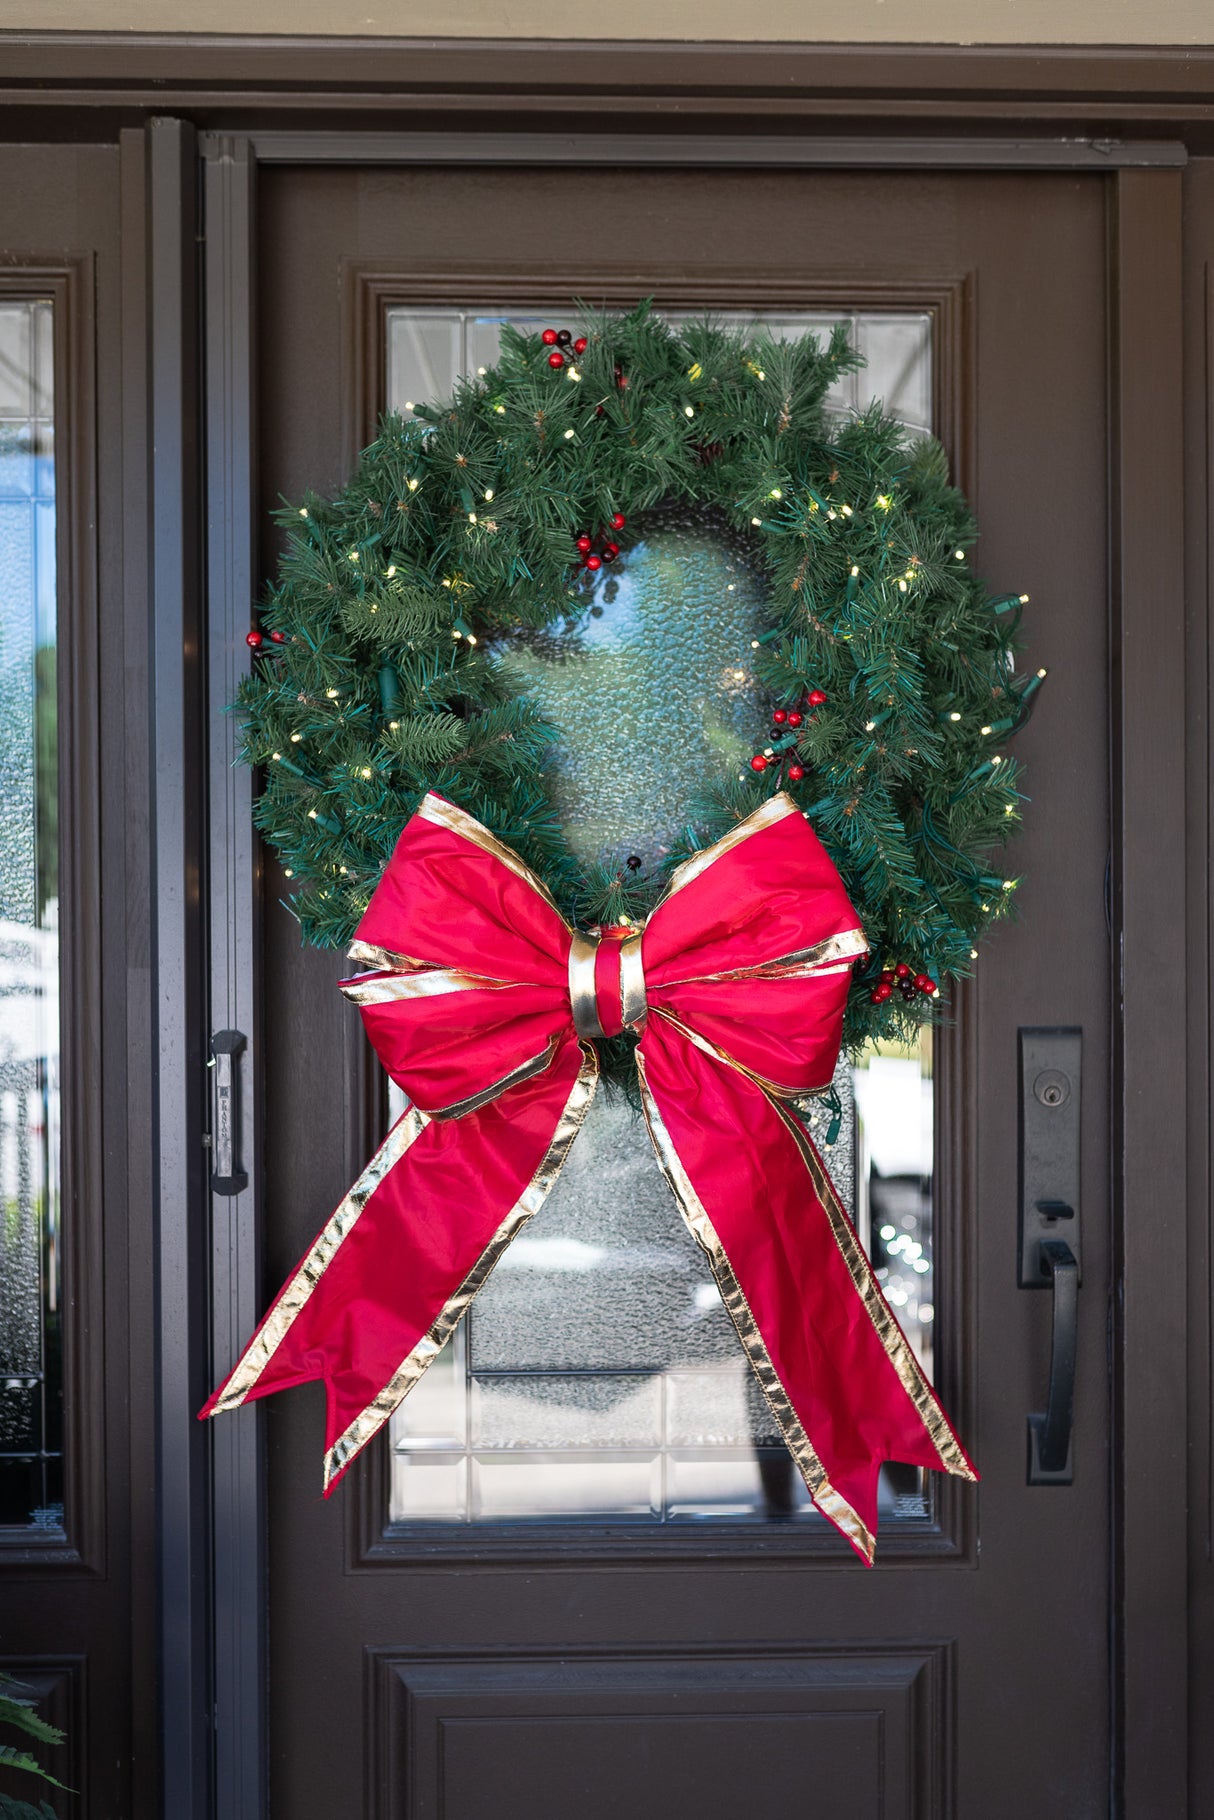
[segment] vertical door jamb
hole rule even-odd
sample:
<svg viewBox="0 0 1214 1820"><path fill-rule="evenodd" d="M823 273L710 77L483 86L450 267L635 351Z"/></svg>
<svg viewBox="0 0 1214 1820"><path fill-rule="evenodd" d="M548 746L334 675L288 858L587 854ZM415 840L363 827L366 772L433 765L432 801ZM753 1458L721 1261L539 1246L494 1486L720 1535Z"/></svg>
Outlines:
<svg viewBox="0 0 1214 1820"><path fill-rule="evenodd" d="M181 120L153 118L145 129L147 431L145 544L149 591L146 623L149 698L148 795L151 915L151 1165L156 1336L157 1608L160 1677L160 1811L179 1820L203 1820L210 1812L211 1765L209 1444L205 1430L194 1418L206 1393L204 1137L206 1039L203 899L206 786L201 661L205 644L198 509L197 172L194 128Z"/></svg>
<svg viewBox="0 0 1214 1820"><path fill-rule="evenodd" d="M260 1318L262 1207L261 1126L262 1035L259 990L261 923L261 852L253 824L253 774L238 762L239 722L227 708L248 669L255 540L255 157L246 137L208 134L200 142L205 213L204 344L205 366L209 784L210 1028L240 1032L245 1044L239 1055L241 1118L236 1161L248 1181L238 1194L211 1194L211 1377L218 1384L231 1369ZM266 1812L266 1527L262 1410L255 1402L211 1424L214 1526L213 1596L215 1629L215 1812L255 1820Z"/></svg>
<svg viewBox="0 0 1214 1820"><path fill-rule="evenodd" d="M1114 1813L1187 1813L1186 1244L1186 990L1184 463L1182 364L1182 171L1122 169L1112 181L1110 231L1110 446L1113 979L1114 1034L1112 1123L1114 1154L1112 1353L1115 1428L1113 1500L1114 1542Z"/></svg>

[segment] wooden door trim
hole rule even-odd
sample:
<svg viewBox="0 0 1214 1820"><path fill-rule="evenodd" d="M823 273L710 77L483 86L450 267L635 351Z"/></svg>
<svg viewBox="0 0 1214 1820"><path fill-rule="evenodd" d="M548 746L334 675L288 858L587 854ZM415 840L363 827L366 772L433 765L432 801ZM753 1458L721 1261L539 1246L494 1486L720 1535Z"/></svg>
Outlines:
<svg viewBox="0 0 1214 1820"><path fill-rule="evenodd" d="M1186 981L1185 597L1181 179L1176 173L1122 172L1110 196L1111 607L1112 803L1114 1270L1111 1318L1115 1436L1114 1519L1114 1737L1119 1753L1117 1780L1123 1813L1187 1812L1186 1688L1188 1660L1186 1441L1187 1376Z"/></svg>
<svg viewBox="0 0 1214 1820"><path fill-rule="evenodd" d="M488 272L472 267L417 272L408 261L368 263L351 257L343 265L343 457L348 468L375 434L386 387L386 313L395 304L567 311L577 299L624 309L646 295L670 309L748 308L778 310L877 309L924 310L934 317L933 407L959 485L973 486L974 280L972 273L909 281L887 281L843 271L814 277L812 283L739 275L734 267L686 278L592 265ZM777 1526L764 1529L759 1553L755 1526L721 1522L692 1531L631 1525L393 1525L388 1520L389 1475L386 1431L361 1457L350 1477L346 1560L351 1571L471 1562L732 1560L750 1570L761 1559L782 1566L794 1559L828 1568L838 1566L841 1545L833 1535ZM940 1256L948 1262L938 1281L942 1341L937 1380L942 1400L969 1433L976 1400L973 1311L975 1070L972 996L961 991L953 1025L939 1034L942 1129L934 1216ZM977 1513L973 1494L954 1478L928 1475L929 1517L883 1522L880 1567L892 1569L910 1561L974 1565ZM382 1130L366 1135L366 1115L353 1108L353 1168L382 1140ZM369 1087L379 1072L373 1067L364 1077Z"/></svg>

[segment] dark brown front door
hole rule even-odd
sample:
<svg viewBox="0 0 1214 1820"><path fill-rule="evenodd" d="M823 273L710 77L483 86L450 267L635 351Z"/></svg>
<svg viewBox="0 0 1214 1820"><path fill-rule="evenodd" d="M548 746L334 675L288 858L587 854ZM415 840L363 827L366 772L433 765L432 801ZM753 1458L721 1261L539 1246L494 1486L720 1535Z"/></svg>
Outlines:
<svg viewBox="0 0 1214 1820"><path fill-rule="evenodd" d="M338 487L379 408L473 349L493 314L574 321L574 298L623 303L651 293L669 311L711 308L784 320L852 316L876 349L905 348L872 382L936 428L980 515L979 566L995 588L1028 593L1027 656L1052 674L1018 747L1028 776L1019 917L991 939L914 1089L934 1110L934 1164L916 1165L867 1112L871 1234L930 1354L941 1393L983 1475L980 1487L890 1476L875 1571L788 1502L779 1454L707 1411L705 1381L657 1324L651 1355L620 1343L647 1274L682 1270L645 1199L600 1245L585 1208L566 1204L532 1270L518 1270L431 1394L430 1413L381 1437L329 1503L319 1499L323 1401L318 1386L268 1406L272 1807L292 1820L370 1813L384 1820L615 1820L620 1814L714 1820L749 1810L851 1819L1103 1814L1109 1771L1110 1402L1106 1359L1109 991L1105 899L1108 811L1106 192L1101 176L294 166L263 172L258 198L261 573L274 570L273 506ZM340 963L301 949L272 860L265 903L266 1300L365 1162L380 1108L355 1015L334 990ZM1050 1295L1018 1288L1018 1030L1064 1026L1083 1030L1082 1254L1072 1485L1026 1484L1026 1415L1043 1409L1050 1352ZM920 348L877 335L881 321L924 324ZM539 1345L527 1285L555 1311ZM680 619L679 662L696 662L696 632ZM599 1356L585 1332L604 1308ZM576 1302L583 1328L561 1326Z"/></svg>

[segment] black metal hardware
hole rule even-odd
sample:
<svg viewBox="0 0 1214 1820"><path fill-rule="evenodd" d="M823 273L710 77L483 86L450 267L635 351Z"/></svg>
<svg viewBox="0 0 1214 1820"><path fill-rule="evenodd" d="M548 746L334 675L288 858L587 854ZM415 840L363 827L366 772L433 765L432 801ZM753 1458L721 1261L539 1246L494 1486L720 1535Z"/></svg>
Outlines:
<svg viewBox="0 0 1214 1820"><path fill-rule="evenodd" d="M212 1166L211 1187L214 1194L232 1196L244 1191L248 1183L247 1173L240 1167L240 1055L247 1041L240 1031L226 1030L214 1034L211 1045L212 1054L213 1110L211 1141Z"/></svg>
<svg viewBox="0 0 1214 1820"><path fill-rule="evenodd" d="M1067 1237L1082 1278L1082 1253L1080 1227L1080 1127L1082 1032L1075 1028L1051 1029L1022 1028L1019 1033L1020 1063L1020 1152L1019 1285L1028 1288L1046 1288L1049 1279L1040 1254L1043 1243L1057 1237L1059 1222L1067 1221Z"/></svg>
<svg viewBox="0 0 1214 1820"><path fill-rule="evenodd" d="M1046 1411L1028 1416L1028 1484L1071 1484L1073 1477L1072 1442L1080 1269L1080 1129L1082 1032L1072 1029L1020 1029L1020 1149L1019 1282L1022 1287L1052 1289L1052 1347Z"/></svg>
<svg viewBox="0 0 1214 1820"><path fill-rule="evenodd" d="M1053 1287L1052 1347L1046 1412L1028 1416L1028 1484L1069 1484L1073 1482L1072 1436L1077 1343L1078 1267L1070 1246L1062 1240L1047 1240L1041 1245L1042 1265Z"/></svg>

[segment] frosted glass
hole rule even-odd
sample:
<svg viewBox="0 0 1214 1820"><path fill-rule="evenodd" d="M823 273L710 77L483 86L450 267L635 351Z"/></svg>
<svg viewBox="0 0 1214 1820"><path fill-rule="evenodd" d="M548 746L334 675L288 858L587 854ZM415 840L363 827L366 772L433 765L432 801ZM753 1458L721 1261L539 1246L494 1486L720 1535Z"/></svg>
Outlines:
<svg viewBox="0 0 1214 1820"><path fill-rule="evenodd" d="M52 319L50 303L9 300L0 303L0 777L0 1048L0 1480L0 1525L56 1529L62 1521L61 1427L62 1423L59 1152L59 1031L56 669Z"/></svg>
<svg viewBox="0 0 1214 1820"><path fill-rule="evenodd" d="M745 1360L708 1268L658 1172L642 1121L623 1100L600 1094L551 1196L489 1280L455 1339L391 1421L393 1522L534 1520L652 1522L789 1519L820 1524ZM677 506L647 512L622 564L603 568L568 622L504 641L492 654L515 688L527 691L560 732L548 782L575 851L587 862L606 857L658 860L685 826L706 772L745 762L766 730L764 702L750 670L751 640L766 626L765 584L750 541L711 510ZM931 1369L931 1045L921 1054L868 1059L858 1075L861 1118L847 1062L835 1074L843 1114L834 1146L825 1146L832 1114L817 1101L804 1108L838 1189L924 1362ZM832 387L827 408L843 416L878 396L913 429L930 427L932 318L924 313L816 313L765 318L763 328L787 339L843 323L871 365ZM504 317L491 311L388 311L386 403L392 408L446 394L457 376L496 360ZM880 1508L909 1518L927 1514L920 1475L896 1467L881 1476ZM537 310L508 318L531 330L569 317Z"/></svg>

